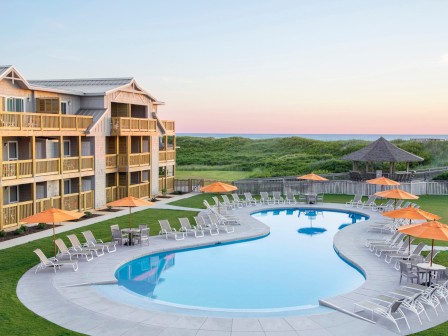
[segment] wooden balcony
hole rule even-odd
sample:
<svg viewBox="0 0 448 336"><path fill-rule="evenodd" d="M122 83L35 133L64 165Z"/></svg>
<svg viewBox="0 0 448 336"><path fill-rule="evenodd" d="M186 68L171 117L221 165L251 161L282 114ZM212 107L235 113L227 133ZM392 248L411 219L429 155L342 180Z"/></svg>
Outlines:
<svg viewBox="0 0 448 336"><path fill-rule="evenodd" d="M117 198L119 199L128 196L132 196L138 198L146 197L150 196L150 188L149 190L150 183L148 182L144 182L139 184L130 185L128 190L126 186L119 186L117 192Z"/></svg>
<svg viewBox="0 0 448 336"><path fill-rule="evenodd" d="M24 201L26 202L15 203L11 204L3 205L3 214L2 212L3 220L3 228L18 225L22 219L32 215L33 213L33 201Z"/></svg>
<svg viewBox="0 0 448 336"><path fill-rule="evenodd" d="M119 154L118 157L118 166L119 168L140 167L146 167L150 166L151 162L150 159L150 155L149 151L144 153L134 153L129 155L129 157L125 154Z"/></svg>
<svg viewBox="0 0 448 336"><path fill-rule="evenodd" d="M81 171L93 171L94 169L94 156L82 156L81 159Z"/></svg>
<svg viewBox="0 0 448 336"><path fill-rule="evenodd" d="M112 117L112 128L111 135L125 136L130 135L155 135L157 131L156 120L154 119L128 118L130 117Z"/></svg>
<svg viewBox="0 0 448 336"><path fill-rule="evenodd" d="M79 157L66 157L62 159L62 171L65 173L74 172L78 172L79 170Z"/></svg>
<svg viewBox="0 0 448 336"><path fill-rule="evenodd" d="M58 174L59 172L59 164L60 160L59 158L55 158L49 159L51 158L45 158L47 159L42 159L36 160L36 171L35 175L38 176L47 175Z"/></svg>
<svg viewBox="0 0 448 336"><path fill-rule="evenodd" d="M117 168L117 154L107 154L106 157L106 168Z"/></svg>
<svg viewBox="0 0 448 336"><path fill-rule="evenodd" d="M161 122L166 131L167 135L174 135L175 133L175 122L173 121L166 120L162 120Z"/></svg>
<svg viewBox="0 0 448 336"><path fill-rule="evenodd" d="M60 209L61 207L61 199L60 195L55 197L39 199L36 200L36 213L40 213L38 212L44 211L50 208L56 208Z"/></svg>
<svg viewBox="0 0 448 336"><path fill-rule="evenodd" d="M93 117L89 116L66 115L23 112L0 112L0 129L3 136L20 135L30 135L30 132L35 135L47 135L62 134L59 132L64 132L63 135L77 135L84 134L89 125L92 123Z"/></svg>
<svg viewBox="0 0 448 336"><path fill-rule="evenodd" d="M112 186L110 187L106 187L106 202L108 203L114 201L118 199L117 195L117 191L118 187L116 186Z"/></svg>
<svg viewBox="0 0 448 336"><path fill-rule="evenodd" d="M169 177L165 177L167 178L159 177L159 185L158 190L159 188L159 193L161 194L163 193L163 189L166 189L167 192L171 192L174 191L174 183L175 177L173 176Z"/></svg>
<svg viewBox="0 0 448 336"><path fill-rule="evenodd" d="M62 210L68 210L74 211L78 210L81 211L86 210L93 209L94 205L94 190L86 191L79 194L77 193L69 194L62 196Z"/></svg>
<svg viewBox="0 0 448 336"><path fill-rule="evenodd" d="M32 160L22 160L18 161L8 161L2 163L2 179L6 180L7 179L19 179L23 178L32 177L33 172L32 171Z"/></svg>
<svg viewBox="0 0 448 336"><path fill-rule="evenodd" d="M175 161L175 150L169 150L165 151L159 151L159 162L163 163L164 162L171 161Z"/></svg>

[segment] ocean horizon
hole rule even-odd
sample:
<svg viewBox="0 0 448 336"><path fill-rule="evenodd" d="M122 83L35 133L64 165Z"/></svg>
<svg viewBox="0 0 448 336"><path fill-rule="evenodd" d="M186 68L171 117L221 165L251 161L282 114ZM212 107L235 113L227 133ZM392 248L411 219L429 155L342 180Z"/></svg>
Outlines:
<svg viewBox="0 0 448 336"><path fill-rule="evenodd" d="M205 137L218 138L240 137L252 139L267 139L274 138L297 137L301 137L314 140L328 141L347 140L359 140L372 141L376 140L381 136L388 140L395 140L402 139L400 140L421 139L439 139L448 140L448 135L436 135L432 134L428 135L422 134L263 134L241 133L177 133L177 136Z"/></svg>

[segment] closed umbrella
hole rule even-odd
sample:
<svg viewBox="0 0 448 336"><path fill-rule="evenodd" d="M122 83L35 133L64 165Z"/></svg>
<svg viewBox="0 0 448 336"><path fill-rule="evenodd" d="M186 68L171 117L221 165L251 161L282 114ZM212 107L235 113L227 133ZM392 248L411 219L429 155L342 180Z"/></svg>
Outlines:
<svg viewBox="0 0 448 336"><path fill-rule="evenodd" d="M232 185L221 182L215 182L209 185L208 185L201 188L200 191L207 193L215 193L219 194L234 191L238 189L237 187ZM218 213L220 210L220 203L218 199Z"/></svg>
<svg viewBox="0 0 448 336"><path fill-rule="evenodd" d="M430 264L431 268L432 266L433 260L434 240L448 241L448 225L435 221L431 221L418 224L414 224L405 226L401 226L398 230L399 231L414 237L421 238L431 239L432 241Z"/></svg>
<svg viewBox="0 0 448 336"><path fill-rule="evenodd" d="M154 203L141 199L130 196L105 204L108 206L117 207L128 207L129 211L130 219L129 218L130 229L132 229L132 210L131 212L132 207L145 206L149 206L154 205Z"/></svg>
<svg viewBox="0 0 448 336"><path fill-rule="evenodd" d="M55 258L57 252L55 240L56 240L55 229L55 223L58 223L66 221L73 220L81 218L85 214L81 213L72 211L68 211L55 208L51 208L46 210L28 217L22 219L23 222L28 223L42 223L53 224L54 253Z"/></svg>

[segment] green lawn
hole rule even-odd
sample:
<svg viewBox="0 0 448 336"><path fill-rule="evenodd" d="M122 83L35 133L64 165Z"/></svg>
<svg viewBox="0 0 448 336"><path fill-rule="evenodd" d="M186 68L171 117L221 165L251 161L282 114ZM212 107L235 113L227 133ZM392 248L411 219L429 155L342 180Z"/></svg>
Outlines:
<svg viewBox="0 0 448 336"><path fill-rule="evenodd" d="M0 251L0 335L37 335L35 336L50 335L81 335L77 333L67 330L52 323L36 315L21 304L16 295L16 285L21 276L29 269L38 263L38 259L32 251L37 248L41 248L48 256L52 255L53 247L52 238L44 238L25 244ZM158 235L159 227L157 220L162 219L169 219L173 227L179 228L177 218L182 217L188 217L191 219L197 213L188 211L178 211L150 209L132 214L134 225L143 224L148 224L151 235ZM58 235L68 243L67 234L76 233L81 238L81 232L87 230L91 230L97 238L110 241L110 224L119 224L121 228L128 227L129 219L129 215L124 216L105 221ZM82 272L82 262L81 260L80 271Z"/></svg>
<svg viewBox="0 0 448 336"><path fill-rule="evenodd" d="M247 178L253 173L249 171L232 171L210 170L182 170L176 169L176 179L206 179L222 181L234 181Z"/></svg>

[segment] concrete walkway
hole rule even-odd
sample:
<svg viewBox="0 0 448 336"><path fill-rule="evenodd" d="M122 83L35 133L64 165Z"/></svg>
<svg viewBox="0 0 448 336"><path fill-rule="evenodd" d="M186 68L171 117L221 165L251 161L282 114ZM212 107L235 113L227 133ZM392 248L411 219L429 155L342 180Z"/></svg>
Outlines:
<svg viewBox="0 0 448 336"><path fill-rule="evenodd" d="M372 254L362 245L366 236L368 222L363 222L347 227L335 236L334 244L339 253L362 269L368 277L365 283L354 291L331 298L322 299L321 303L337 309L326 314L299 316L244 318L228 318L209 316L192 316L186 311L172 313L152 308L142 308L120 302L102 294L94 285L100 283L116 283L114 272L120 265L144 255L176 249L209 245L230 241L264 236L269 233L269 228L249 215L253 212L260 210L260 207L249 207L233 211L241 220L243 225L235 226L235 233L216 236L207 236L201 239L189 238L182 241L166 240L161 237L151 237L149 247L120 247L118 252L106 255L87 263L81 261L79 271L75 273L68 269L62 270L55 274L51 271L45 271L35 275L33 268L20 279L17 289L18 298L30 309L46 319L69 329L91 335L209 335L214 336L275 335L279 336L298 335L394 335L398 331L390 322L381 320L377 325L352 316L354 302L370 298L397 287L399 274L391 267ZM448 306L446 312L436 319L434 313L430 314L433 323L424 320L422 328L410 315L412 331L428 328L448 319ZM326 204L318 208L338 209L346 208L342 205ZM371 221L380 218L379 214L366 210L361 210L371 216ZM283 208L286 206L269 206L269 208ZM399 324L405 333L410 331Z"/></svg>

